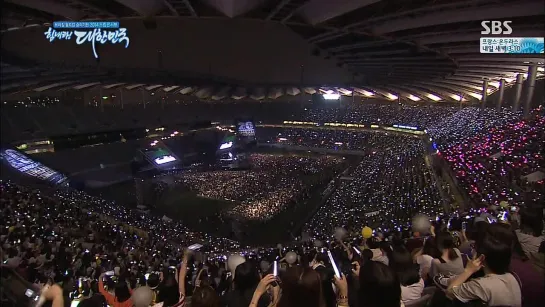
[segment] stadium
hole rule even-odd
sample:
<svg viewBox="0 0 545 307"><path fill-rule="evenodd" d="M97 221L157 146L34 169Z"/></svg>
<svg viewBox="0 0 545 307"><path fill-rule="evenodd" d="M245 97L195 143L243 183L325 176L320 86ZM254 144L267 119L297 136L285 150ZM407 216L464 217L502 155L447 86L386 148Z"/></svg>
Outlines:
<svg viewBox="0 0 545 307"><path fill-rule="evenodd" d="M541 306L545 293L544 262L545 160L545 59L543 46L545 3L533 0L3 0L1 30L1 242L2 269L0 298L2 306L185 306L204 307L275 306L342 307L393 306Z"/></svg>

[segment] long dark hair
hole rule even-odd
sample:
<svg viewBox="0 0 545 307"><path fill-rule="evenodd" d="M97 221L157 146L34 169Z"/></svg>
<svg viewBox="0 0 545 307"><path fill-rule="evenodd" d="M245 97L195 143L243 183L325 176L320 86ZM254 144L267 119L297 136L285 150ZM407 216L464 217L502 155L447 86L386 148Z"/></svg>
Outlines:
<svg viewBox="0 0 545 307"><path fill-rule="evenodd" d="M256 266L252 262L248 261L237 266L235 271L234 278L233 282L235 287L235 291L240 292L245 292L250 290L253 291L258 284L260 280L259 273Z"/></svg>
<svg viewBox="0 0 545 307"><path fill-rule="evenodd" d="M432 257L433 258L437 258L441 257L441 254L438 248L434 237L427 237L429 238L425 239L424 244L422 250L422 255L427 255Z"/></svg>
<svg viewBox="0 0 545 307"><path fill-rule="evenodd" d="M116 297L118 302L124 302L129 299L131 298L131 294L124 279L120 279L116 284L114 289L115 297Z"/></svg>
<svg viewBox="0 0 545 307"><path fill-rule="evenodd" d="M394 270L402 286L408 286L418 282L420 280L420 276L418 271L412 260L411 254L409 252L405 247L396 247L393 252L391 260L388 265Z"/></svg>
<svg viewBox="0 0 545 307"><path fill-rule="evenodd" d="M175 305L179 300L179 288L175 278L172 274L168 274L166 278L159 287L159 292L157 296L157 302L163 302L165 307Z"/></svg>
<svg viewBox="0 0 545 307"><path fill-rule="evenodd" d="M228 306L235 307L243 306L247 306L250 304L254 291L258 284L260 280L259 274L256 266L251 261L247 261L237 266L235 270L234 278L233 282L234 286L234 290L231 294L228 302ZM265 299L264 298L260 299L260 302Z"/></svg>
<svg viewBox="0 0 545 307"><path fill-rule="evenodd" d="M220 307L220 301L219 297L212 287L208 286L203 286L201 287L197 287L193 293L191 300L191 307Z"/></svg>
<svg viewBox="0 0 545 307"><path fill-rule="evenodd" d="M358 301L359 299L359 307L399 307L401 300L401 289L399 280L397 276L391 268L380 262L374 261L367 261L360 269L360 285Z"/></svg>
<svg viewBox="0 0 545 307"><path fill-rule="evenodd" d="M325 302L322 287L322 282L319 273L312 269L313 268L290 267L282 278L283 288L283 292L277 307L297 307L301 306L318 307L325 307Z"/></svg>

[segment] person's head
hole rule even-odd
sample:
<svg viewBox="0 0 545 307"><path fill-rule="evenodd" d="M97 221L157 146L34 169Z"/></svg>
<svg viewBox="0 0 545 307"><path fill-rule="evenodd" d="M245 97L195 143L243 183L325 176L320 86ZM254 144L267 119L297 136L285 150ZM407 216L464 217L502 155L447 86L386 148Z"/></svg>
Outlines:
<svg viewBox="0 0 545 307"><path fill-rule="evenodd" d="M422 254L424 255L428 255L434 258L438 258L441 256L436 244L435 238L431 237L428 237L424 242L424 244L422 248Z"/></svg>
<svg viewBox="0 0 545 307"><path fill-rule="evenodd" d="M462 231L462 225L463 221L462 219L457 217L452 217L454 218L451 218L448 225L446 226L450 226L448 228L449 231L458 231L458 232Z"/></svg>
<svg viewBox="0 0 545 307"><path fill-rule="evenodd" d="M413 284L419 281L420 277L413 262L411 255L407 249L403 247L398 247L393 250L391 261L390 260L389 265L394 271L397 275L401 285L406 286Z"/></svg>
<svg viewBox="0 0 545 307"><path fill-rule="evenodd" d="M392 269L383 263L375 261L367 261L360 269L360 279L359 277L360 286L358 298L360 307L399 307L401 299L401 289L399 279Z"/></svg>
<svg viewBox="0 0 545 307"><path fill-rule="evenodd" d="M361 253L362 263L364 263L371 260L373 257L373 253L371 249L364 249Z"/></svg>
<svg viewBox="0 0 545 307"><path fill-rule="evenodd" d="M197 287L193 293L191 300L191 307L220 307L220 300L217 294L212 287L208 286L203 286L201 287Z"/></svg>
<svg viewBox="0 0 545 307"><path fill-rule="evenodd" d="M179 300L179 289L178 284L173 276L168 275L168 276L163 282L160 286L160 288L157 299L158 302L163 302L165 307L175 305Z"/></svg>
<svg viewBox="0 0 545 307"><path fill-rule="evenodd" d="M379 242L382 242L377 239L378 238L372 237L368 239L367 238L366 244L367 242L367 246L371 249L375 249L379 248Z"/></svg>
<svg viewBox="0 0 545 307"><path fill-rule="evenodd" d="M147 286L143 286L135 289L132 294L132 300L135 307L149 307L152 302L153 298L153 293L151 289Z"/></svg>
<svg viewBox="0 0 545 307"><path fill-rule="evenodd" d="M234 285L236 290L243 292L248 290L252 290L256 287L260 280L259 273L256 266L251 262L247 261L237 266L235 272Z"/></svg>
<svg viewBox="0 0 545 307"><path fill-rule="evenodd" d="M454 247L455 249L455 244L454 239L450 233L446 231L442 231L436 235L436 240L437 246L440 252L443 253L447 253L448 256L447 256L449 260L454 260L458 258L459 257L457 253L455 252Z"/></svg>
<svg viewBox="0 0 545 307"><path fill-rule="evenodd" d="M475 245L477 256L484 255L484 264L485 272L488 271L497 274L503 274L508 272L510 264L514 242L514 236L508 225L497 223L495 223L486 228L485 232L479 239Z"/></svg>
<svg viewBox="0 0 545 307"><path fill-rule="evenodd" d="M525 231L532 234L533 236L538 237L542 234L543 228L543 209L539 208L533 209L524 208L519 211L520 216L520 220L521 228Z"/></svg>
<svg viewBox="0 0 545 307"><path fill-rule="evenodd" d="M147 285L152 289L154 289L159 286L160 282L160 278L159 274L155 273L150 273L146 281Z"/></svg>
<svg viewBox="0 0 545 307"><path fill-rule="evenodd" d="M123 302L131 298L131 294L125 281L126 280L119 280L116 284L114 289L115 296L119 302Z"/></svg>
<svg viewBox="0 0 545 307"><path fill-rule="evenodd" d="M279 307L313 306L320 307L325 306L324 296L322 289L322 281L318 272L317 272L311 268L304 268L297 266L295 267L290 267L282 277L283 290L282 295L278 304Z"/></svg>

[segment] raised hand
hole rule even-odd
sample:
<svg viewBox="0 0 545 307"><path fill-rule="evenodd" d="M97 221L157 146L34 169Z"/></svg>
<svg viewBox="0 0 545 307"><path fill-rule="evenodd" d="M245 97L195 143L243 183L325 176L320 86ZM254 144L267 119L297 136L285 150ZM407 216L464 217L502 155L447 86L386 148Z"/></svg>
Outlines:
<svg viewBox="0 0 545 307"><path fill-rule="evenodd" d="M466 270L471 272L474 273L480 270L484 265L484 261L485 257L484 255L480 255L479 257L476 257L476 255L474 255L473 259L469 260L466 265Z"/></svg>
<svg viewBox="0 0 545 307"><path fill-rule="evenodd" d="M272 283L278 279L272 274L269 274L262 278L257 287L255 291L257 293L261 294L261 295L267 291L267 289L271 283Z"/></svg>
<svg viewBox="0 0 545 307"><path fill-rule="evenodd" d="M339 288L339 293L338 295L343 297L348 295L348 287L346 278L344 274L341 274L341 277L339 278L336 276L335 275L334 281L337 288L338 290Z"/></svg>

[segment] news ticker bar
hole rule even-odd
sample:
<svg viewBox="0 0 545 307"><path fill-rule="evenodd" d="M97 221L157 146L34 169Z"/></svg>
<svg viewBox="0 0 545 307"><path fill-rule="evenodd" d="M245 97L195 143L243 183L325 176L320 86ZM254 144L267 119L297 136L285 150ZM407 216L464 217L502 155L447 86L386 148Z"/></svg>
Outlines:
<svg viewBox="0 0 545 307"><path fill-rule="evenodd" d="M101 28L108 29L116 29L120 27L119 21L79 21L75 22L69 21L57 21L53 23L52 27L56 29L97 29Z"/></svg>
<svg viewBox="0 0 545 307"><path fill-rule="evenodd" d="M522 38L508 37L480 37L480 53L493 54L544 54L544 37L526 37Z"/></svg>

